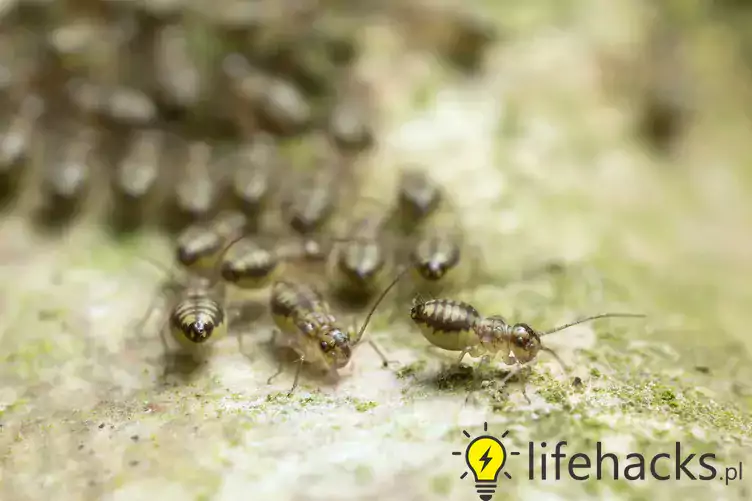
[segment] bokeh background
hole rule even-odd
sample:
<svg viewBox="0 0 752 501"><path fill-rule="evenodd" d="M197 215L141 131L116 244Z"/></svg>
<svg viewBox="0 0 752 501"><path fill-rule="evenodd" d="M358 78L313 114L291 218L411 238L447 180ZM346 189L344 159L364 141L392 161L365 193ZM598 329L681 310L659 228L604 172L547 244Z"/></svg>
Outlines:
<svg viewBox="0 0 752 501"><path fill-rule="evenodd" d="M462 459L451 455L484 426L523 456L510 459L495 499L653 499L666 494L689 499L749 499L749 481L547 481L527 479L527 442L568 440L568 451L594 453L596 441L616 454L672 452L677 440L693 452L714 452L720 465L749 462L752 398L750 317L752 262L751 8L744 2L585 0L422 2L79 0L6 0L0 3L0 50L2 218L0 227L0 496L3 500L76 499L316 500L321 499L477 499ZM163 380L158 319L139 337L133 327L168 274L144 261L171 264L176 229L228 204L234 146L262 135L273 135L279 159L269 229L277 226L275 206L296 177L322 167L321 132L337 141L341 214L347 216L360 199L390 200L401 167L421 167L452 196L451 218L484 274L456 284L450 296L472 303L481 311L547 328L587 314L609 311L645 312L649 318L584 324L545 339L570 368L566 372L546 353L522 376L499 388L503 365L477 370L452 368L453 355L434 350L407 319L409 302L388 301L368 331L398 364L386 371L369 348L358 349L353 373L334 388L306 378L292 397L287 397L292 371L266 385L278 362L264 344L272 326L262 318L235 328L208 363L190 376ZM135 192L155 174L157 190L145 199L124 196L118 167L141 131L163 131L167 147L156 171L125 179ZM550 259L563 264L561 272L519 281L520 272ZM238 335L243 335L246 356L238 352Z"/></svg>

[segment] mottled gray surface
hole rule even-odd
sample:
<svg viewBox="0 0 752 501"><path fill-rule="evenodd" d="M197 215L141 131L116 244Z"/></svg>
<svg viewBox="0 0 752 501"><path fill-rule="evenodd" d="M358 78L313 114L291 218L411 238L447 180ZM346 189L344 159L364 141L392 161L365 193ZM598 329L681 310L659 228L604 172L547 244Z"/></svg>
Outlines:
<svg viewBox="0 0 752 501"><path fill-rule="evenodd" d="M518 382L496 392L497 371L485 370L486 387L466 406L464 402L471 376L446 369L454 357L426 350L426 341L406 323L388 325L386 311L370 331L402 368L384 371L368 346L357 351L353 373L333 389L307 378L291 400L284 395L291 382L292 368L270 386L265 383L277 363L264 345L269 327L249 325L243 341L251 360L239 354L235 337L224 339L211 361L190 379L162 385L158 318L142 339L134 334L133 324L142 315L161 276L136 257L145 253L167 262L170 243L156 234L119 247L86 221L60 242L35 236L20 218L6 218L0 227L0 359L0 498L9 501L39 499L187 500L477 499L470 479L458 480L465 463L450 453L468 444L461 431L480 434L484 420L495 435L510 430L505 445L524 454L510 459L496 499L654 499L669 495L690 499L749 499L749 480L727 486L721 481L578 482L527 480L527 442L568 440L568 450L594 453L596 440L616 454L671 452L678 439L694 452L715 452L721 465L750 460L750 321L752 226L749 125L740 109L751 102L748 89L735 80L728 36L716 26L691 24L686 50L700 119L668 162L652 159L632 136L633 101L612 91L643 70L628 57L639 51L649 13L627 2L580 1L559 9L499 5L508 41L490 56L490 76L475 82L440 76L436 64L402 51L386 26L364 29L361 35L370 55L362 71L379 82L385 140L373 160L373 189L389 191L398 162L420 161L453 191L471 242L498 279L483 285L469 284L454 294L487 314L498 313L545 328L585 314L611 310L646 312L648 320L614 320L579 326L545 339L571 368L568 375L545 353L525 380L528 404ZM565 273L500 287L521 268L553 257L570 262ZM610 79L600 73L605 67L625 71Z"/></svg>

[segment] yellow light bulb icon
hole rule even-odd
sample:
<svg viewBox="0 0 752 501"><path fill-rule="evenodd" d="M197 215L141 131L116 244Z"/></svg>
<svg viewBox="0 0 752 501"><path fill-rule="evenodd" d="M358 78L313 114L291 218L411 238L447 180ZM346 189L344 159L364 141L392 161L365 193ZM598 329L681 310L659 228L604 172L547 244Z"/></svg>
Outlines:
<svg viewBox="0 0 752 501"><path fill-rule="evenodd" d="M506 451L502 443L496 438L489 435L476 437L468 446L465 455L466 461L469 467L475 476L476 490L479 496L482 501L489 501L495 491L497 484L498 476L506 461Z"/></svg>

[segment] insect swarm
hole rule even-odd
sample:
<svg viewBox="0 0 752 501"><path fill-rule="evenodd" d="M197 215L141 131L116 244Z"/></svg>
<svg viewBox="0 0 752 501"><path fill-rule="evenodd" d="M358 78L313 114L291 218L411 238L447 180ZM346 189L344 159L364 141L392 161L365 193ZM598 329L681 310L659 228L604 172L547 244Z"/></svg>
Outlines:
<svg viewBox="0 0 752 501"><path fill-rule="evenodd" d="M277 328L272 341L274 345L291 349L299 355L293 384L287 395L291 395L297 387L302 366L306 362L322 372L332 381L337 381L340 376L338 371L344 368L350 363L354 349L363 339L364 332L378 305L391 288L386 288L373 306L359 330L341 328L328 304L315 288L303 284L282 280L273 283L270 301L270 310ZM389 362L375 343L369 340L370 344L381 358L385 367ZM282 372L283 363L280 363L278 371L269 378L268 384Z"/></svg>

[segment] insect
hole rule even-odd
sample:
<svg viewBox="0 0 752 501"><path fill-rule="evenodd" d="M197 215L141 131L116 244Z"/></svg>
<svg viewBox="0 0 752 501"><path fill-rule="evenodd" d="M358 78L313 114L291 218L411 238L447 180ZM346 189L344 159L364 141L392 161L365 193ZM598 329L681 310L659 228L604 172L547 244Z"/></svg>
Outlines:
<svg viewBox="0 0 752 501"><path fill-rule="evenodd" d="M149 203L156 192L160 169L160 161L162 156L164 139L162 131L153 129L134 132L129 140L124 157L121 162L117 165L113 180L115 199L114 215L115 225L122 230L132 230L145 221Z"/></svg>
<svg viewBox="0 0 752 501"><path fill-rule="evenodd" d="M254 227L258 226L260 215L269 198L272 187L272 172L281 167L276 145L272 136L262 133L258 133L251 144L239 149L233 160L237 162L232 173L232 191L235 204L253 223Z"/></svg>
<svg viewBox="0 0 752 501"><path fill-rule="evenodd" d="M349 364L355 347L363 340L363 334L379 303L392 287L385 289L372 308L359 330L342 328L327 303L315 288L299 283L280 280L273 283L270 301L270 310L278 330L274 334L273 343L293 349L299 356L293 384L287 395L292 394L297 387L301 370L304 362L310 363L336 381L339 377L338 371ZM381 358L384 366L388 366L389 361L374 342L369 340L370 344ZM269 383L283 371L281 363L278 371L268 379Z"/></svg>
<svg viewBox="0 0 752 501"><path fill-rule="evenodd" d="M241 108L249 107L256 120L253 124L248 124L246 119L240 117L241 121L246 120L246 124L241 124L241 128L249 129L255 126L260 126L264 129L279 135L288 136L301 132L310 124L312 117L312 110L304 96L295 84L284 79L274 76L254 67L241 54L235 54L227 55L223 62L223 71L229 82L230 92L240 103Z"/></svg>
<svg viewBox="0 0 752 501"><path fill-rule="evenodd" d="M214 342L227 334L227 314L222 304L224 298L212 288L211 284L205 278L193 278L180 293L169 317L169 329L172 336L178 343L183 351L187 351L194 355L205 356L210 346L209 341ZM167 351L167 343L163 336L164 345Z"/></svg>
<svg viewBox="0 0 752 501"><path fill-rule="evenodd" d="M459 351L458 365L467 354L474 357L484 356L491 358L500 354L505 365L515 366L501 382L502 386L511 377L533 361L540 351L548 351L561 363L561 361L553 350L542 345L540 338L585 322L606 318L643 318L647 315L626 313L605 313L586 317L546 331L539 331L525 323L510 324L503 317L496 315L485 317L480 314L477 309L468 303L450 299L433 299L425 301L419 299L414 301L410 313L411 319L419 328L424 337L432 344L447 351Z"/></svg>
<svg viewBox="0 0 752 501"><path fill-rule="evenodd" d="M177 216L177 220L205 221L210 217L217 204L218 192L217 186L210 172L210 163L212 155L212 147L207 143L200 141L189 143L187 150L187 160L184 166L184 170L175 187L175 202L179 213Z"/></svg>
<svg viewBox="0 0 752 501"><path fill-rule="evenodd" d="M415 168L406 168L401 171L398 189L398 197L397 216L403 231L412 231L430 216L435 213L444 199L441 188L422 170Z"/></svg>
<svg viewBox="0 0 752 501"><path fill-rule="evenodd" d="M271 244L270 240L256 237L244 237L234 242L226 251L220 265L220 273L225 282L241 289L248 290L254 290L266 287L276 279L290 262L301 260L310 263L315 263L323 261L325 254L321 247L316 241L311 239L304 241L295 240L282 242L278 244Z"/></svg>
<svg viewBox="0 0 752 501"><path fill-rule="evenodd" d="M185 228L178 236L175 248L177 262L183 267L193 273L204 276L215 273L218 261L223 254L233 242L241 237L246 226L247 221L244 215L236 211L225 211L220 213L211 221L207 223L196 223Z"/></svg>
<svg viewBox="0 0 752 501"><path fill-rule="evenodd" d="M283 213L287 223L292 230L301 235L310 235L322 229L333 214L335 209L337 196L334 188L337 182L332 169L321 169L303 176L298 180L297 189L292 196L283 202Z"/></svg>
<svg viewBox="0 0 752 501"><path fill-rule="evenodd" d="M191 356L196 363L202 361L211 353L214 342L224 337L227 333L228 316L224 304L225 300L224 289L221 283L204 276L189 274L178 278L167 270L171 277L163 289L163 294L167 293L170 306L165 319L159 330L166 357L173 351L166 335L167 330L175 343L179 354L186 354ZM139 323L139 331L141 330L157 306L156 296ZM164 269L163 265L146 259L153 266Z"/></svg>
<svg viewBox="0 0 752 501"><path fill-rule="evenodd" d="M334 105L329 118L329 133L340 150L347 152L357 152L370 148L374 143L374 133L370 121L370 111L368 107L368 90L361 82L351 81L355 79L348 78L342 85L339 93L342 97Z"/></svg>
<svg viewBox="0 0 752 501"><path fill-rule="evenodd" d="M156 119L157 111L155 103L144 93L138 89L125 86L106 86L81 79L72 79L66 86L70 99L79 110L87 114L95 115L113 124L128 126L146 126L152 123Z"/></svg>
<svg viewBox="0 0 752 501"><path fill-rule="evenodd" d="M14 189L19 181L19 170L28 159L33 138L36 123L44 111L45 105L41 97L34 95L29 95L22 100L18 109L11 118L7 126L0 134L0 191L4 194Z"/></svg>
<svg viewBox="0 0 752 501"><path fill-rule="evenodd" d="M70 216L80 208L90 186L94 167L93 153L100 135L92 128L88 126L78 126L69 137L60 137L61 141L57 145L60 151L51 151L53 158L48 162L43 174L43 182L42 187L45 197L45 218L46 222L57 221Z"/></svg>
<svg viewBox="0 0 752 501"><path fill-rule="evenodd" d="M328 273L330 278L330 284L337 296L344 299L349 303L359 304L370 299L381 287L381 279L390 262L388 255L389 243L384 228L387 216L376 214L369 214L355 218L345 238L335 240L335 245L329 261Z"/></svg>

